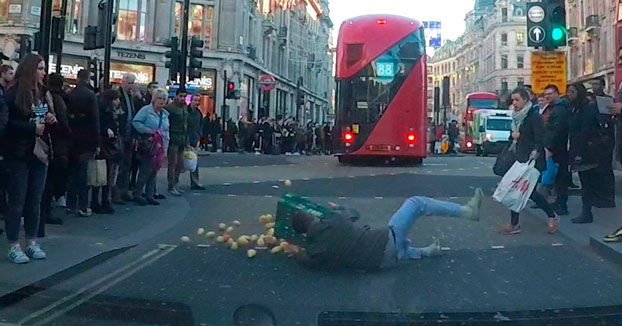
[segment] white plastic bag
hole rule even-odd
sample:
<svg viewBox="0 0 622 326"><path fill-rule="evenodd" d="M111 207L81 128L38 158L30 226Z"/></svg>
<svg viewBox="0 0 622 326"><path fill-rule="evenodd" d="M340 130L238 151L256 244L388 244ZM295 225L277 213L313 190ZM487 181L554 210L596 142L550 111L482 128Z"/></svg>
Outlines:
<svg viewBox="0 0 622 326"><path fill-rule="evenodd" d="M493 195L493 199L515 212L519 212L523 210L527 204L530 197L537 183L540 173L535 167L535 161L532 160L526 163L515 162L513 165L504 176L498 185Z"/></svg>
<svg viewBox="0 0 622 326"><path fill-rule="evenodd" d="M197 168L198 162L198 156L196 152L192 150L187 150L183 152L184 167L186 171L194 172Z"/></svg>
<svg viewBox="0 0 622 326"><path fill-rule="evenodd" d="M107 186L107 167L106 160L100 159L95 160L89 160L87 167L87 185L93 187Z"/></svg>

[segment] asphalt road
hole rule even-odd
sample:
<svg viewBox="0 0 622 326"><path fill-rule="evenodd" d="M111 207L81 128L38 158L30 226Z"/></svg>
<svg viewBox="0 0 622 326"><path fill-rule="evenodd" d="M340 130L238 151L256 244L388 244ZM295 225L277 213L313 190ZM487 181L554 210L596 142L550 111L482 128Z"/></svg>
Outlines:
<svg viewBox="0 0 622 326"><path fill-rule="evenodd" d="M587 246L570 240L561 233L552 236L546 233L546 221L542 217L523 214L521 236L502 236L495 232L497 226L509 219L509 212L488 197L484 202L481 222L445 217L424 217L417 222L410 235L416 245L426 245L437 237L446 251L442 257L405 262L394 269L375 273L323 272L304 269L285 255L274 255L260 249L254 259L247 258L245 250L230 250L195 234L198 227L216 231L219 223L242 222L234 232L235 236L262 232L257 216L275 212L278 197L289 191L319 202L333 201L358 208L364 214L359 222L382 228L406 197L423 195L464 203L478 186L490 192L498 180L490 171L494 158L438 157L428 159L421 167L361 167L341 166L331 157L279 157L230 154L201 157L201 178L209 186L206 192L188 192L183 196L190 204L189 214L172 229L131 249L90 264L71 277L49 282L44 288L0 310L0 322L51 325L230 325L237 308L251 303L270 310L279 325L318 325L318 320L333 313L355 312L354 318L363 318L364 313L380 313L383 318L402 320L413 314L422 320L450 322L454 318L474 318L472 313L487 312L492 320L500 321L548 312L552 319L581 309L622 304L622 267L599 256ZM179 241L182 234L191 238L190 244ZM293 181L291 189L283 185L285 178ZM267 325L259 321L243 325Z"/></svg>

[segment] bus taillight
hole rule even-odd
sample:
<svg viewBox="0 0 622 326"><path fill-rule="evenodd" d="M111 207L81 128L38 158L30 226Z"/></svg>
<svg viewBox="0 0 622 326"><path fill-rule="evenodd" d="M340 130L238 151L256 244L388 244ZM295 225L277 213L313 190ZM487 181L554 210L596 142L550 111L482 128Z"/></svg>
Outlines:
<svg viewBox="0 0 622 326"><path fill-rule="evenodd" d="M384 19L380 18L382 19L377 19L377 24L382 25L386 24L387 23L386 19Z"/></svg>
<svg viewBox="0 0 622 326"><path fill-rule="evenodd" d="M344 133L343 137L345 142L349 143L353 141L354 137L354 135L349 131L348 131Z"/></svg>
<svg viewBox="0 0 622 326"><path fill-rule="evenodd" d="M415 133L411 132L407 134L407 141L410 143L414 143L416 142L416 138L417 138Z"/></svg>

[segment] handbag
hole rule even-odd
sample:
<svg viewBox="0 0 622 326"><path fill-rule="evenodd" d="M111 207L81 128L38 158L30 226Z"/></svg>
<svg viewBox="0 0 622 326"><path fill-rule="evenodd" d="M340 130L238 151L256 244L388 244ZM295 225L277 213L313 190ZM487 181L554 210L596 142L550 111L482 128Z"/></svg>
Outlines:
<svg viewBox="0 0 622 326"><path fill-rule="evenodd" d="M493 199L502 204L514 212L519 212L523 210L527 204L537 184L541 173L535 168L535 161L532 160L526 163L515 162L513 165L504 176L493 194Z"/></svg>
<svg viewBox="0 0 622 326"><path fill-rule="evenodd" d="M498 176L504 176L510 169L517 160L516 156L515 147L514 143L511 143L504 147L501 153L497 157L495 163L493 167L493 173Z"/></svg>
<svg viewBox="0 0 622 326"><path fill-rule="evenodd" d="M36 158L44 164L47 165L49 164L50 156L52 156L51 139L48 134L44 134L48 141L47 143L43 138L45 136L37 136L35 140L35 144L33 149L33 153ZM51 94L48 90L45 95L46 99L46 103L48 108L48 113L55 114L53 99Z"/></svg>
<svg viewBox="0 0 622 326"><path fill-rule="evenodd" d="M107 169L106 160L100 159L90 160L87 166L87 185L93 187L99 187L107 185Z"/></svg>
<svg viewBox="0 0 622 326"><path fill-rule="evenodd" d="M122 141L120 137L116 137L113 139L107 140L103 142L101 149L101 155L107 160L118 163L122 161L123 157L123 148Z"/></svg>

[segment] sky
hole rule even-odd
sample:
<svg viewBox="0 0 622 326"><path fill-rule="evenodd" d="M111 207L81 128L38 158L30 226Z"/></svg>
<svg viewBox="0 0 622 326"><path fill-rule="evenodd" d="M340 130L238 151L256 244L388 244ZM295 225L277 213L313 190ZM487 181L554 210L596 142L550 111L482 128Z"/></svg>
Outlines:
<svg viewBox="0 0 622 326"><path fill-rule="evenodd" d="M467 12L473 9L475 0L329 0L330 16L334 24L334 42L336 42L339 28L342 22L347 19L357 16L369 14L395 14L405 16L416 19L420 21L441 21L441 34L443 40L451 40L455 39L461 35L465 29L464 18Z"/></svg>

